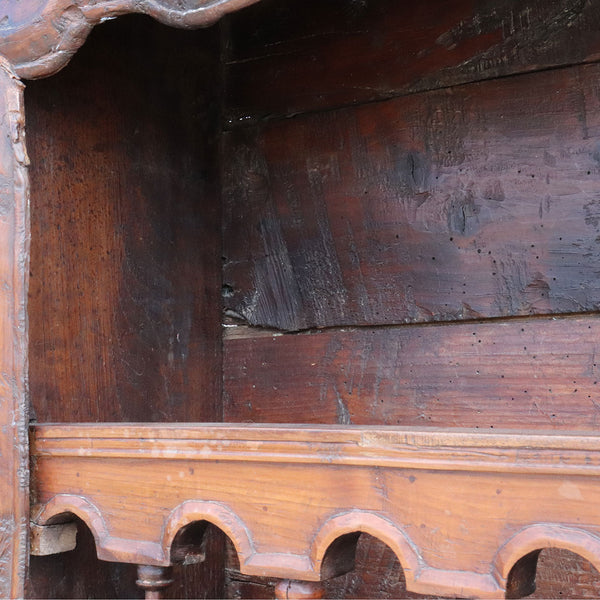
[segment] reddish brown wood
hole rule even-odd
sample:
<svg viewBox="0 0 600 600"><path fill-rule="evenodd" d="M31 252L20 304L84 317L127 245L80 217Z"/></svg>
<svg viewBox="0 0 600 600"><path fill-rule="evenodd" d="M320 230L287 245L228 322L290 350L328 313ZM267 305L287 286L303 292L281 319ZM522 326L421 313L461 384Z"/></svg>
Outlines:
<svg viewBox="0 0 600 600"><path fill-rule="evenodd" d="M322 599L324 596L324 588L320 582L304 582L288 580L282 580L274 587L275 597L278 600L297 600Z"/></svg>
<svg viewBox="0 0 600 600"><path fill-rule="evenodd" d="M250 324L290 330L340 325L372 325L597 310L600 282L597 273L600 221L595 195L600 179L598 156L600 101L594 90L600 74L600 66L594 65L481 83L354 108L280 121L228 134L225 145L231 160L225 175L225 301L227 309Z"/></svg>
<svg viewBox="0 0 600 600"><path fill-rule="evenodd" d="M227 340L225 344L225 418L229 421L366 424L432 425L442 427L519 428L596 430L600 417L597 401L599 382L597 361L600 320L595 316L573 318L524 320L390 328L333 330L314 334L276 335Z"/></svg>
<svg viewBox="0 0 600 600"><path fill-rule="evenodd" d="M73 55L83 44L94 25L117 16L135 12L149 15L168 25L185 28L192 28L209 25L227 13L252 3L257 0L89 0L26 0L19 2L4 2L0 10L1 27L0 32L0 53L12 63L18 75L29 79L51 75L64 67Z"/></svg>
<svg viewBox="0 0 600 600"><path fill-rule="evenodd" d="M231 38L227 63L227 114L230 125L241 125L257 118L319 110L528 71L597 60L600 56L600 44L596 31L600 16L600 6L597 1L533 0L430 0L416 4L391 0L360 2L333 0L326 2L262 0L258 5L231 17Z"/></svg>
<svg viewBox="0 0 600 600"><path fill-rule="evenodd" d="M328 553L339 551L348 535L368 532L387 544L401 561L408 589L418 593L497 598L505 591L530 590L538 550L549 547L570 550L600 566L600 524L596 510L600 470L600 439L594 434L521 432L459 429L307 426L159 425L39 425L32 430L36 488L33 520L42 525L76 514L93 532L98 554L102 559L166 566L172 562L172 543L181 529L207 520L227 533L236 548L242 573L317 582L322 576Z"/></svg>
<svg viewBox="0 0 600 600"><path fill-rule="evenodd" d="M213 259L219 244L220 217L218 204L217 141L213 111L217 86L219 31L183 32L136 18L122 18L98 29L68 69L53 78L30 83L25 96L32 150L32 262L29 312L31 325L30 370L33 409L39 421L210 421L220 419L220 264ZM176 56L169 50L177 45Z"/></svg>
<svg viewBox="0 0 600 600"><path fill-rule="evenodd" d="M27 557L29 470L28 466L27 411L27 337L28 333L26 313L27 277L29 262L29 202L27 170L28 159L24 143L24 114L22 100L23 87L6 61L0 56L0 172L0 491L0 597L13 598L22 596Z"/></svg>

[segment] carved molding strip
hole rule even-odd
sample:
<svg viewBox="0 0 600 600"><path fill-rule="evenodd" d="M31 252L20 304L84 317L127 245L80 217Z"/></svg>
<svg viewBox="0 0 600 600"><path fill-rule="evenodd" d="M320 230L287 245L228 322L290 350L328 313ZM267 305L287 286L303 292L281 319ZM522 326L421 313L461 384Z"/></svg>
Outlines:
<svg viewBox="0 0 600 600"><path fill-rule="evenodd" d="M23 86L5 60L0 55L0 170L0 341L0 448L0 598L15 598L23 596L23 586L27 557L29 486L26 384L27 380L27 334L26 303L29 266L29 195L27 168L28 161L24 141Z"/></svg>
<svg viewBox="0 0 600 600"><path fill-rule="evenodd" d="M427 428L421 430L399 427L376 426L353 428L338 426L235 425L231 424L189 425L178 423L155 425L126 425L127 440L113 436L120 426L99 424L63 425L46 425L36 431L44 436L37 441L36 451L42 455L56 457L77 455L98 458L134 458L148 454L163 460L181 460L202 461L207 460L248 461L248 447L256 444L252 453L252 462L285 461L289 463L352 465L357 466L381 466L399 468L422 468L428 465L439 470L455 470L523 473L533 472L600 475L600 437L584 433L529 432L521 434L491 430L472 430Z"/></svg>
<svg viewBox="0 0 600 600"><path fill-rule="evenodd" d="M100 22L128 13L139 13L146 14L170 26L185 28L196 28L210 25L225 14L254 3L258 0L38 0L27 2L4 2L0 8L0 53L10 61L19 77L29 79L49 76L64 67L73 55L83 44L92 28Z"/></svg>
<svg viewBox="0 0 600 600"><path fill-rule="evenodd" d="M491 598L503 595L512 566L521 558L543 547L561 547L576 552L600 568L600 516L596 510L600 497L600 435L556 434L391 428L318 426L76 424L72 425L40 425L32 428L32 451L35 459L33 520L41 526L69 514L78 515L92 530L100 559L168 566L171 562L172 545L179 531L198 520L212 522L230 537L238 553L243 574L316 581L321 579L328 550L350 533L366 532L385 542L395 552L403 568L409 590L423 594Z"/></svg>

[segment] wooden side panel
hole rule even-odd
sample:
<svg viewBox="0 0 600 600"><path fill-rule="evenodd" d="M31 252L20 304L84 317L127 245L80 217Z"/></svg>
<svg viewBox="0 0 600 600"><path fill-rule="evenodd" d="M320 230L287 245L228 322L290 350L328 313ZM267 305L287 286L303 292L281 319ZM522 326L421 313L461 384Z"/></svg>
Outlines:
<svg viewBox="0 0 600 600"><path fill-rule="evenodd" d="M0 171L0 491L0 598L22 597L27 557L27 543L29 496L27 392L27 320L26 316L27 274L29 263L29 193L26 167L28 161L24 143L24 112L22 102L22 85L4 59L0 57Z"/></svg>
<svg viewBox="0 0 600 600"><path fill-rule="evenodd" d="M217 141L220 33L218 29L189 32L170 29L143 17L124 17L96 28L87 43L64 71L52 78L29 83L26 93L28 129L31 138L33 243L30 294L30 373L32 408L37 421L217 421L221 419L220 262L220 213L218 195ZM83 536L79 549L65 557L33 558L28 594L32 597L137 597L134 568L98 562L89 536ZM175 597L222 597L222 551L213 551L206 562L177 573L177 585L171 589ZM214 539L217 549L224 542Z"/></svg>
<svg viewBox="0 0 600 600"><path fill-rule="evenodd" d="M218 170L216 161L215 100L211 93L217 94L219 34L216 29L194 33L172 30L142 18L124 18L96 29L89 43L68 69L53 78L29 83L26 96L32 151L32 197L33 231L31 279L31 387L33 408L38 421L211 421L219 416L220 378L220 306ZM177 57L170 51L177 45Z"/></svg>
<svg viewBox="0 0 600 600"><path fill-rule="evenodd" d="M343 325L375 325L597 310L600 293L598 270L600 227L597 192L600 181L600 101L596 91L600 68L597 64L474 84L336 111L279 121L227 134L226 149L231 161L225 176L225 306L248 324L290 330Z"/></svg>
<svg viewBox="0 0 600 600"><path fill-rule="evenodd" d="M432 0L416 4L391 0L360 2L337 0L322 2L262 0L257 5L230 18L232 35L227 71L227 112L230 124L241 124L257 118L319 110L528 71L595 60L600 56L600 42L596 33L600 25L600 5L597 1L569 0Z"/></svg>

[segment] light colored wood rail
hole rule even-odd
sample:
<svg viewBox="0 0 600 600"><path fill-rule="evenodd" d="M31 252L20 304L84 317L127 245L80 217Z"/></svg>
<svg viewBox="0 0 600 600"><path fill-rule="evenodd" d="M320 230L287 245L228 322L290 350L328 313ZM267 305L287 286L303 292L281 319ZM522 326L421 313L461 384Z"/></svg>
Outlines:
<svg viewBox="0 0 600 600"><path fill-rule="evenodd" d="M419 593L475 597L503 597L513 566L530 564L538 549L557 546L575 551L600 568L600 436L576 433L417 429L380 427L151 424L47 424L31 428L33 500L32 520L39 525L56 523L74 514L85 522L93 534L100 559L164 566L183 559L177 545L193 523L212 522L230 537L239 556L242 573L314 581L347 571L352 565L351 550L359 532L368 532L392 547L403 567L408 589Z"/></svg>

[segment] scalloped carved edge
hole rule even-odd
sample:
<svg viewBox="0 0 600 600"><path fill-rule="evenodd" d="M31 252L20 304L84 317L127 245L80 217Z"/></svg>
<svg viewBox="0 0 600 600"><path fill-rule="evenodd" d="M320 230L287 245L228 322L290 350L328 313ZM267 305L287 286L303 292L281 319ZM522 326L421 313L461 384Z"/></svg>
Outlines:
<svg viewBox="0 0 600 600"><path fill-rule="evenodd" d="M249 529L230 507L218 502L190 500L178 505L165 519L161 543L153 543L112 537L99 509L87 499L76 495L58 494L45 504L36 506L32 520L43 527L74 514L84 522L94 537L98 557L103 560L167 566L171 563L170 557L171 545L178 531L192 522L207 521L218 527L232 540L240 561L240 569L245 574L287 578L295 576L306 581L319 581L322 562L329 547L339 538L347 533L360 532L368 533L388 545L397 557L403 570L408 591L429 595L457 595L463 597L502 598L511 568L523 557L535 550L546 548L563 548L578 554L593 564L596 568L600 568L600 538L586 531L575 528L541 523L525 527L510 538L498 550L490 573L448 571L430 567L423 560L417 548L404 530L384 517L370 511L357 510L332 516L325 522L312 541L309 556L261 553L257 552Z"/></svg>
<svg viewBox="0 0 600 600"><path fill-rule="evenodd" d="M243 574L313 581L321 579L325 555L336 541L351 533L366 532L390 546L404 570L408 590L427 595L492 598L503 597L513 566L532 552L550 547L566 548L600 567L600 524L590 499L599 493L597 461L600 457L599 436L494 433L466 430L450 432L417 429L326 426L163 425L51 424L32 426L32 453L35 457L38 506L33 510L34 520L41 525L54 522L58 515L76 514L87 523L96 540L99 558L167 567L171 562L171 547L178 531L194 522L209 521L222 530L234 542ZM132 472L151 498L162 498L154 510L158 518L144 528L132 529L116 520L115 500L128 519L136 519L136 507L123 505L118 489L124 473ZM468 533L455 536L454 561L437 562L435 535L419 533L423 515L412 517L401 506L411 502L424 502L439 510L431 516L431 526L452 531L462 522L469 524ZM305 501L301 506L313 506L310 518L295 508L300 501L294 481L310 481L314 474L310 494L317 498L338 498L337 503ZM461 509L466 482L469 477L482 477L487 483L468 492L469 500L478 510L464 514ZM533 474L547 494L524 503ZM254 493L248 501L245 491L267 476L278 485ZM268 530L283 522L289 544L284 546ZM567 503L551 523L547 508L559 500ZM335 494L345 477L352 482L342 500ZM508 504L512 515L509 526L503 526L500 517ZM277 518L275 522L264 508L277 499ZM515 461L529 463L529 469L513 469L509 456ZM87 492L86 481L94 481L99 490ZM79 476L75 482L68 474L76 466ZM97 481L97 465L102 464L104 476ZM418 496L409 487L416 482L421 486ZM382 491L372 480L387 481ZM443 485L451 492L437 498Z"/></svg>
<svg viewBox="0 0 600 600"><path fill-rule="evenodd" d="M33 79L52 75L64 67L83 44L94 26L104 21L129 13L139 13L148 15L169 26L192 29L211 25L224 15L254 3L259 0L197 0L198 6L192 9L175 8L171 0L48 0L44 3L40 0L41 8L27 23L16 25L5 25L0 28L0 53L10 61L17 75L22 78Z"/></svg>

